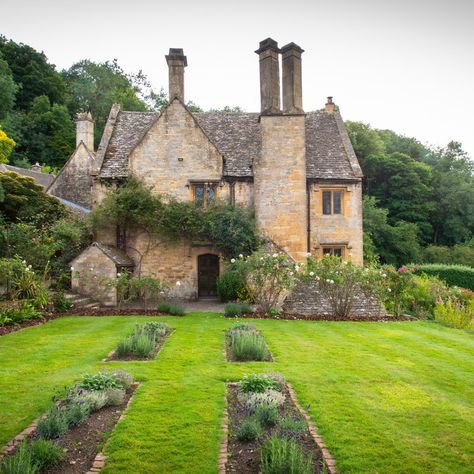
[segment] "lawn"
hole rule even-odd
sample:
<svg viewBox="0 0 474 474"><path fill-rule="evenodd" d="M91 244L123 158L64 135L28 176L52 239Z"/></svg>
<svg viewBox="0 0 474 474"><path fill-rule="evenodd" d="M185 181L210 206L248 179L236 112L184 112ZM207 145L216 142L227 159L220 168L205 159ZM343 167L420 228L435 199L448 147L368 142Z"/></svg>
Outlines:
<svg viewBox="0 0 474 474"><path fill-rule="evenodd" d="M280 371L294 387L303 406L307 405L342 473L472 473L474 462L474 338L472 334L427 322L405 323L346 323L256 320L257 328L264 334L275 362L227 363L224 359L224 334L233 323L216 314L188 314L185 318L160 318L175 329L156 360L151 362L101 362L118 340L129 332L136 322L154 319L139 317L63 318L0 338L0 445L4 444L46 410L54 389L72 382L84 373L118 367L130 371L142 384L126 417L110 436L105 449L109 457L104 473L216 473L221 434L220 427L224 401L225 380L238 380L243 374L258 371Z"/></svg>

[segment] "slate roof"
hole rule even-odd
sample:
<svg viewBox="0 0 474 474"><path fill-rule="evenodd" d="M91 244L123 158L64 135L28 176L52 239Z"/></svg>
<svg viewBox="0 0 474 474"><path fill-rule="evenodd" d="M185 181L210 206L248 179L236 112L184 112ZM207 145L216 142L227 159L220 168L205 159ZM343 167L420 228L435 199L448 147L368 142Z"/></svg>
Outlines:
<svg viewBox="0 0 474 474"><path fill-rule="evenodd" d="M0 171L7 171L14 172L23 176L33 178L36 184L43 186L44 188L48 188L55 178L55 176L51 174L35 171L28 169L5 164L0 167Z"/></svg>
<svg viewBox="0 0 474 474"><path fill-rule="evenodd" d="M362 178L362 173L354 153L344 125L338 112L332 113L320 111L306 113L306 146L307 178L349 180ZM224 176L235 177L252 177L252 163L261 151L261 133L258 113L201 112L192 114L199 125L224 158ZM128 176L128 156L159 117L159 113L131 112L119 112L104 157L99 176L103 178L124 178Z"/></svg>
<svg viewBox="0 0 474 474"><path fill-rule="evenodd" d="M97 247L119 267L133 267L134 265L133 260L123 251L116 247L108 245L98 242L94 242L92 245Z"/></svg>

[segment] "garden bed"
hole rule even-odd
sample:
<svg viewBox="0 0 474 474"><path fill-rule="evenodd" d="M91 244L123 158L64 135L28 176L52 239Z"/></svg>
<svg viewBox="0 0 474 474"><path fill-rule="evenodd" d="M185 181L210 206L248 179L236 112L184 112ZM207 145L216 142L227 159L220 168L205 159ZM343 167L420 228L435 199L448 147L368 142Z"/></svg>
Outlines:
<svg viewBox="0 0 474 474"><path fill-rule="evenodd" d="M225 355L228 362L249 362L254 361L273 362L273 357L262 335L253 324L247 324L237 324L226 333Z"/></svg>
<svg viewBox="0 0 474 474"><path fill-rule="evenodd" d="M108 404L101 408L90 412L83 420L76 424L72 423L64 434L57 436L49 437L40 431L40 424L50 416L50 411L37 420L7 444L0 454L0 471L2 462L7 462L11 458L18 457L18 451L35 443L42 442L47 442L64 454L52 465L40 468L36 472L51 474L81 474L89 472L93 467L96 472L105 464L105 457L100 451L109 434L123 417L125 411L130 404L134 394L139 384L135 382L127 386L124 394L119 403ZM62 399L56 402L54 406L64 410L67 406L67 399ZM32 462L41 465L41 461L33 455ZM19 472L27 468L22 463L20 468ZM40 459L50 459L49 455Z"/></svg>
<svg viewBox="0 0 474 474"><path fill-rule="evenodd" d="M388 315L372 316L350 316L343 318L339 318L329 315L306 315L286 313L285 312L274 315L266 313L255 312L253 313L248 313L240 314L237 318L258 319L296 320L319 321L342 321L365 322L413 321L417 321L417 318L407 315L401 315L398 317Z"/></svg>
<svg viewBox="0 0 474 474"><path fill-rule="evenodd" d="M308 469L302 472L320 473L325 472L336 473L335 464L325 448L321 438L317 434L314 427L308 425L306 417L297 404L290 387L286 385L282 378L277 376L273 379L279 382L278 391L270 390L278 400L277 408L278 416L272 423L268 423L269 416L266 423L259 422L259 435L254 439L247 433L246 438L242 426L250 421L259 419L256 410L249 409L249 393L243 393L241 385L237 383L231 383L227 385L227 407L228 425L226 430L228 435L223 444L222 454L224 458L220 463L220 473L256 474L262 472L262 450L268 453L268 444L270 439L293 443L297 446L301 457L306 459L304 463ZM268 463L268 456L264 455Z"/></svg>
<svg viewBox="0 0 474 474"><path fill-rule="evenodd" d="M129 352L125 354L119 355L118 351L119 350L115 349L102 361L106 362L111 361L135 361L133 360L149 361L154 360L161 350L165 342L171 335L173 331L170 327L166 325L165 328L165 332L159 337L155 339L155 344L154 349L150 352L148 356L141 355Z"/></svg>
<svg viewBox="0 0 474 474"><path fill-rule="evenodd" d="M62 317L64 315L55 313L53 314L48 314L40 318L28 320L23 322L10 325L0 326L0 336L15 332L26 328L35 326L40 325L52 320Z"/></svg>

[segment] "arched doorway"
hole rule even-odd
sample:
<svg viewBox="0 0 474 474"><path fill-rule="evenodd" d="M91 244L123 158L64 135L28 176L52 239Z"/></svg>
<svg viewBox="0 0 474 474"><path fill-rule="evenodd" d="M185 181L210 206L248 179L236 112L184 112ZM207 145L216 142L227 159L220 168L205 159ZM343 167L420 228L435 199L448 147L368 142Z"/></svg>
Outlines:
<svg viewBox="0 0 474 474"><path fill-rule="evenodd" d="M212 254L205 254L198 256L198 297L217 297L217 290L216 281L219 274L219 256Z"/></svg>

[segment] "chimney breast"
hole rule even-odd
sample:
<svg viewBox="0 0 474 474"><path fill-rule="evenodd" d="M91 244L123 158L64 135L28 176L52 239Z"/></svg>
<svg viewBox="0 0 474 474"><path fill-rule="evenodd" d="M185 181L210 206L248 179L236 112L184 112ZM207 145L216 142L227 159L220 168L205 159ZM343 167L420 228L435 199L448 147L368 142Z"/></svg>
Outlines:
<svg viewBox="0 0 474 474"><path fill-rule="evenodd" d="M280 106L280 89L279 66L279 55L280 51L278 47L278 43L270 38L268 38L260 42L259 49L255 52L259 55L260 73L261 110L262 114L277 114L281 113Z"/></svg>
<svg viewBox="0 0 474 474"><path fill-rule="evenodd" d="M169 99L170 103L176 97L184 103L184 68L187 67L187 58L184 54L182 48L169 48L169 54L165 56L166 58L169 69Z"/></svg>
<svg viewBox="0 0 474 474"><path fill-rule="evenodd" d="M76 147L80 144L81 140L89 150L89 151L94 152L94 121L90 113L91 112L83 112L77 114L76 121Z"/></svg>
<svg viewBox="0 0 474 474"><path fill-rule="evenodd" d="M303 49L294 43L290 43L281 48L282 60L283 101L283 112L288 113L303 113L302 102L302 72L301 55L304 51Z"/></svg>

